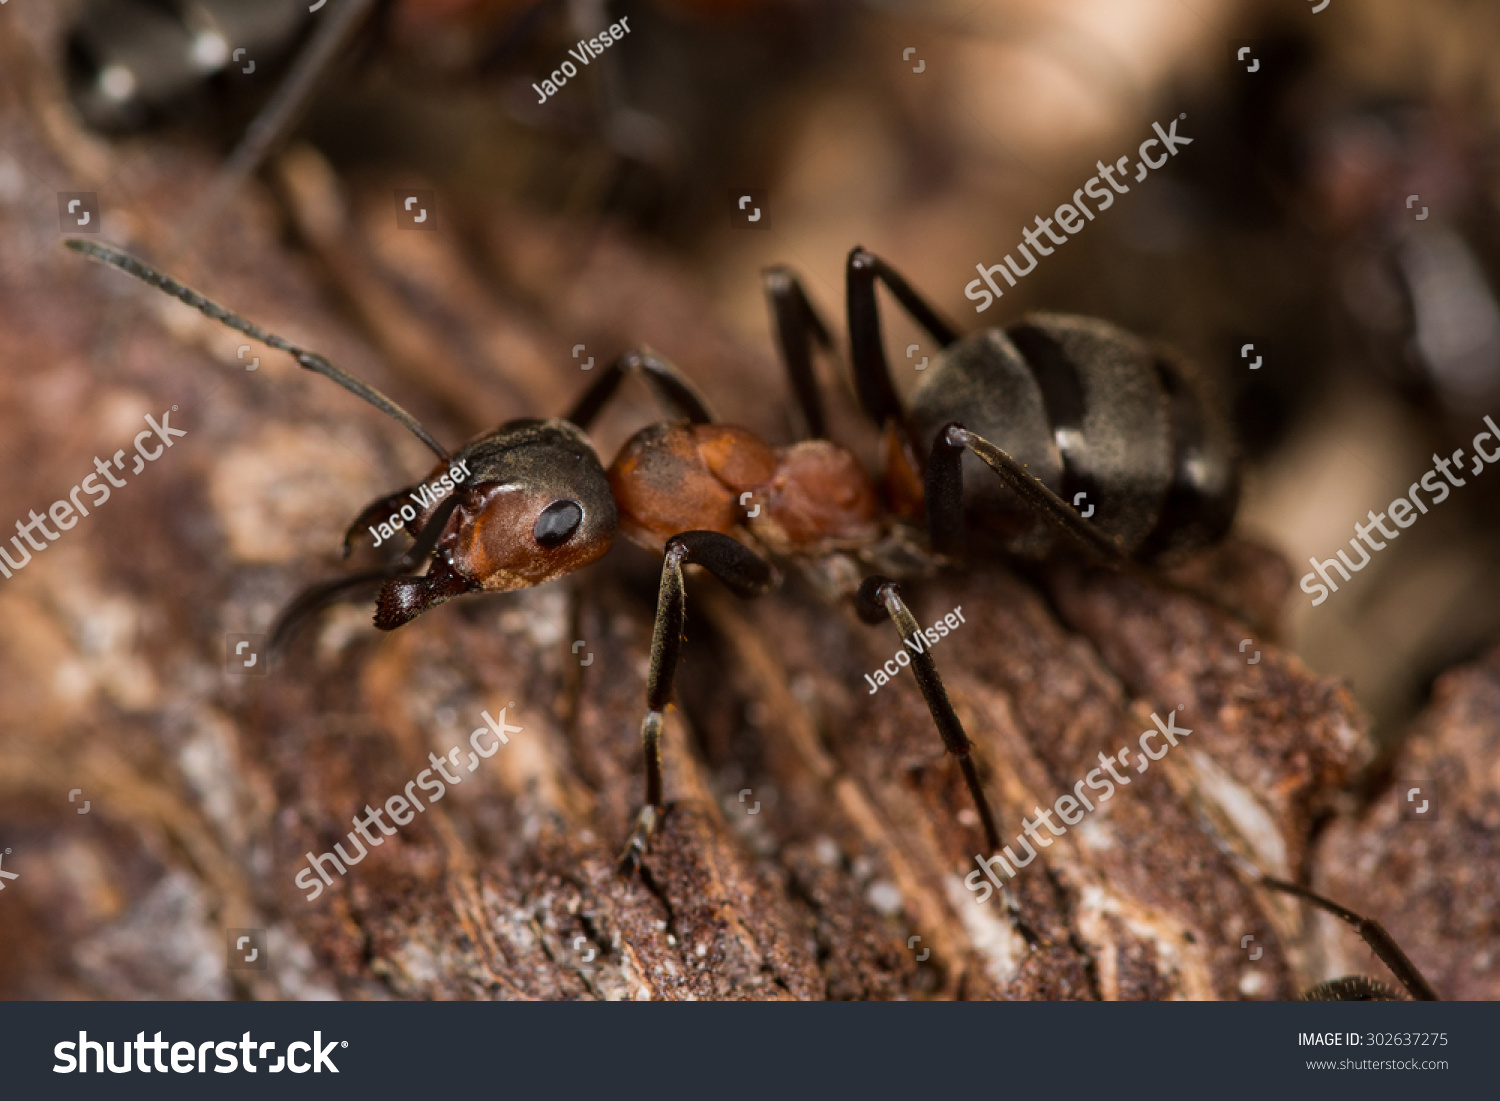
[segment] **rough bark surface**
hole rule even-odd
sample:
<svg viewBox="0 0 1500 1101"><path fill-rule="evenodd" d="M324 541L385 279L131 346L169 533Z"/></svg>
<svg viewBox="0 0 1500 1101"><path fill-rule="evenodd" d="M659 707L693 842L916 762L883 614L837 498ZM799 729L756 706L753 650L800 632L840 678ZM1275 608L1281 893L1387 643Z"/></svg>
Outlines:
<svg viewBox="0 0 1500 1101"><path fill-rule="evenodd" d="M1500 651L1492 650L1477 661L1443 675L1378 793L1359 815L1334 821L1316 845L1317 886L1365 913L1375 914L1421 967L1442 998L1489 1001L1500 997L1500 774ZM1318 915L1310 932L1327 974L1363 971L1384 978L1384 969L1342 923Z"/></svg>

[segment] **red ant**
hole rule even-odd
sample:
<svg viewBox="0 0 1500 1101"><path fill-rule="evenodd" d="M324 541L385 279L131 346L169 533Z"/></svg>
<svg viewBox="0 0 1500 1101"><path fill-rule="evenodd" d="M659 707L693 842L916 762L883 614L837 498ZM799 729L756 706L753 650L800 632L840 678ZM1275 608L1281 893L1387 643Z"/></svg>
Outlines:
<svg viewBox="0 0 1500 1101"><path fill-rule="evenodd" d="M812 363L813 345L831 349L832 339L793 274L777 266L764 274L782 359L811 437L786 448L772 447L747 430L717 423L695 388L673 366L647 351L628 352L610 364L562 419L514 419L449 453L407 410L318 355L260 328L116 248L72 238L66 246L119 268L338 383L405 426L439 457L430 481L462 462L469 473L448 496L427 503L410 524L414 544L386 567L342 576L304 590L282 613L273 632L273 652L309 616L351 588L380 580L374 625L390 631L458 595L525 589L573 572L603 556L618 534L664 555L642 721L647 797L620 859L625 874L636 870L664 808L659 738L686 627L685 564L700 564L742 599L761 595L780 580L772 561L816 564L842 552L874 557L886 543L937 561L913 542L911 529L923 514L932 551L956 556L972 532L994 553L1040 557L1052 552L1057 532L1117 569L1212 544L1226 534L1237 504L1240 471L1228 428L1189 366L1103 320L1040 314L962 338L886 263L858 246L847 257L847 309L857 393L864 410L885 434L883 486L877 487L850 452L827 439ZM880 334L876 282L881 282L944 350L903 409L890 376ZM584 432L631 373L639 373L680 419L642 428L605 470ZM911 666L947 750L958 759L991 852L1000 850L999 835L961 724L926 646L912 646ZM1265 885L1298 895L1352 923L1417 998L1436 996L1382 927L1311 892L1267 877ZM895 580L875 573L847 589L865 623L891 617L903 640L920 636ZM345 555L359 531L401 506L415 485L370 503L345 533ZM1366 998L1391 994L1372 980L1354 977L1316 987L1308 996ZM1065 499L1094 501L1088 521ZM981 462L999 477L965 480L965 466L982 475ZM765 504L748 514L743 503L751 495Z"/></svg>

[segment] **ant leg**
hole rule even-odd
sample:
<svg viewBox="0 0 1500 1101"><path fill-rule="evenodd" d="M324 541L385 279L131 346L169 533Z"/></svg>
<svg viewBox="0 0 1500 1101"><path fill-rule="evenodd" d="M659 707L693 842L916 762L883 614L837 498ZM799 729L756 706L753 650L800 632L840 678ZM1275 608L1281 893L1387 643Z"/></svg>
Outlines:
<svg viewBox="0 0 1500 1101"><path fill-rule="evenodd" d="M472 589L472 584L460 576L442 559L436 559L425 576L417 578L404 577L432 553L455 508L461 503L460 493L456 492L439 504L408 550L388 565L319 582L303 590L280 612L272 628L269 649L273 657L281 653L292 636L308 618L333 603L346 591L376 581L385 581L376 613L376 626L384 630L393 629L427 608ZM391 619L417 603L421 605L397 621Z"/></svg>
<svg viewBox="0 0 1500 1101"><path fill-rule="evenodd" d="M774 582L776 574L768 562L732 538L712 531L694 530L675 535L666 544L654 626L647 686L647 712L641 728L646 770L646 800L620 859L621 874L630 875L636 870L661 813L663 797L660 742L664 712L670 700L674 676L682 646L686 615L686 601L682 566L691 562L702 565L739 597L747 599L762 595Z"/></svg>
<svg viewBox="0 0 1500 1101"><path fill-rule="evenodd" d="M324 18L269 101L257 114L211 183L190 208L175 241L174 253L188 247L200 231L210 230L233 193L261 166L273 148L289 134L311 101L321 79L326 76L337 54L343 51L375 7L375 0L347 0Z"/></svg>
<svg viewBox="0 0 1500 1101"><path fill-rule="evenodd" d="M1311 890L1263 874L1260 881L1266 886L1302 899L1339 918L1351 926L1396 976L1415 1000L1430 1001L1441 1000L1426 978L1379 922L1356 913ZM1323 983L1311 989L1306 996L1309 1000L1378 1000L1380 991L1390 989L1375 981L1356 976Z"/></svg>
<svg viewBox="0 0 1500 1101"><path fill-rule="evenodd" d="M962 453L967 449L983 460L1020 499L1053 526L1070 536L1085 550L1114 566L1129 565L1130 561L1116 539L1085 520L1059 496L1003 450L953 421L939 431L934 441L926 473L925 500L929 532L934 548L949 555L961 551L965 534L962 493Z"/></svg>
<svg viewBox="0 0 1500 1101"><path fill-rule="evenodd" d="M884 352L875 286L877 279L884 283L910 315L945 349L958 339L957 333L937 313L892 267L857 245L849 254L846 265L847 316L851 345L851 355L857 391L862 406L877 428L892 420L902 424L902 412Z"/></svg>
<svg viewBox="0 0 1500 1101"><path fill-rule="evenodd" d="M878 624L886 613L893 621L903 641L916 640L922 647L909 646L913 672L947 750L957 758L980 819L989 852L999 852L1001 843L990 807L979 780L971 754L971 743L949 699L937 668L922 639L919 626L901 599L898 583L879 575L872 575L862 583L856 597L856 610L862 620L871 625Z"/></svg>
<svg viewBox="0 0 1500 1101"><path fill-rule="evenodd" d="M615 393L627 374L639 372L652 387L663 404L672 412L696 424L712 424L715 419L705 400L688 380L676 367L648 350L626 352L614 360L586 391L564 418L581 428L587 429Z"/></svg>
<svg viewBox="0 0 1500 1101"><path fill-rule="evenodd" d="M802 414L808 438L826 438L826 425L822 401L813 367L812 352L813 341L825 351L832 351L832 339L823 321L809 301L800 283L788 267L777 265L764 270L762 274L764 288L772 314L780 356Z"/></svg>
<svg viewBox="0 0 1500 1101"><path fill-rule="evenodd" d="M418 490L421 482L378 498L368 504L347 528L342 545L342 556L347 559L352 553L354 542L362 530L373 525L397 511L410 495Z"/></svg>

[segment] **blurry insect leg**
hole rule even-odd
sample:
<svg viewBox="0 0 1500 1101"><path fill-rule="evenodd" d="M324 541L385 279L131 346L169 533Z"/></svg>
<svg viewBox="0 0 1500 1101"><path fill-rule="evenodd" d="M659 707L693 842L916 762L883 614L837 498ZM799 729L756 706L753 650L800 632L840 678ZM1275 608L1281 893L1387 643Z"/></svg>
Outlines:
<svg viewBox="0 0 1500 1101"><path fill-rule="evenodd" d="M762 271L763 284L776 331L777 346L804 421L805 438L826 438L826 424L823 406L813 365L813 342L825 351L832 351L832 340L826 326L808 299L799 281L789 268L778 264Z"/></svg>
<svg viewBox="0 0 1500 1101"><path fill-rule="evenodd" d="M1349 924L1391 970L1415 1000L1432 1001L1441 1000L1426 978L1379 922L1356 913L1309 889L1279 879L1262 875L1261 880L1266 887L1300 898L1337 917ZM1304 995L1304 1000L1390 1000L1395 993L1381 983L1358 975L1318 984Z"/></svg>
<svg viewBox="0 0 1500 1101"><path fill-rule="evenodd" d="M209 231L231 197L247 179L258 170L272 150L291 132L312 100L322 79L327 75L336 58L375 9L376 0L344 0L323 19L270 100L261 109L215 177L183 218L172 255L190 247L198 233Z"/></svg>
<svg viewBox="0 0 1500 1101"><path fill-rule="evenodd" d="M614 360L590 386L564 418L581 428L587 429L617 391L627 374L638 373L647 381L670 412L695 424L712 424L716 419L701 394L676 367L648 350L641 350L628 352Z"/></svg>

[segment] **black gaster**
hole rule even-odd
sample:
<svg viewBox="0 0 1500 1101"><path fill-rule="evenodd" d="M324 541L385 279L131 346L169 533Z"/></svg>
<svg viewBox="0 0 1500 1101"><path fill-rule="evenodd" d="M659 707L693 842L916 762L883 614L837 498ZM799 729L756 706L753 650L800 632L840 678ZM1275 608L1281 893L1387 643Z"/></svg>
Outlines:
<svg viewBox="0 0 1500 1101"><path fill-rule="evenodd" d="M1045 400L1035 374L1005 332L993 329L965 337L945 350L911 395L908 419L924 456L930 453L939 430L955 420L999 445L1056 493L1063 492L1064 465L1052 433ZM1052 532L971 453L962 456L965 511L970 530L997 538L1006 552L1031 557L1045 557L1052 544Z"/></svg>
<svg viewBox="0 0 1500 1101"><path fill-rule="evenodd" d="M1135 554L1157 525L1172 479L1172 440L1168 398L1160 380L1150 348L1138 338L1105 321L1072 315L1030 314L1007 331L1036 376L1048 405L1047 417L1064 464L1062 497L1088 518L1089 522L1117 540L1125 554Z"/></svg>
<svg viewBox="0 0 1500 1101"><path fill-rule="evenodd" d="M1154 362L1168 399L1173 449L1172 479L1156 526L1138 552L1143 559L1168 561L1184 553L1215 544L1228 533L1237 510L1241 486L1241 461L1229 422L1201 374L1189 360L1161 351Z"/></svg>

